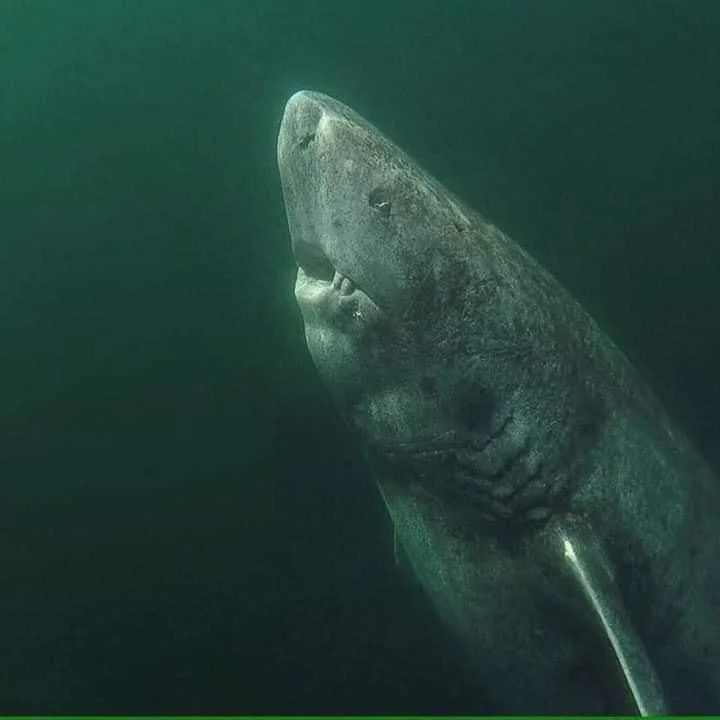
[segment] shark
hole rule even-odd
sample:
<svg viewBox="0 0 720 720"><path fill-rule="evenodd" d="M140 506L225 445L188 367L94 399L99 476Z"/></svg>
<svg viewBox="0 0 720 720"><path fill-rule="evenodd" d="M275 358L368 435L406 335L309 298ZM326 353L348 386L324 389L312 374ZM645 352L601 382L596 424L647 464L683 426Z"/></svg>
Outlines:
<svg viewBox="0 0 720 720"><path fill-rule="evenodd" d="M454 195L373 125L340 101L318 92L300 90L288 99L280 126L277 145L279 174L297 275L294 289L309 353L384 500L404 555L443 623L465 653L486 709L501 713L626 714L720 713L720 483L624 354L556 278L505 233Z"/></svg>

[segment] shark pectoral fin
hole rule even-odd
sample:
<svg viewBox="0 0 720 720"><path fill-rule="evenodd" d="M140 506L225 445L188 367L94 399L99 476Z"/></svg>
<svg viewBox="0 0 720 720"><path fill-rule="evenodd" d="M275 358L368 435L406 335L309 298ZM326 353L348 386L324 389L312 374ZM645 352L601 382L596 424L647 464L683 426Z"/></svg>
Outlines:
<svg viewBox="0 0 720 720"><path fill-rule="evenodd" d="M393 535L393 554L395 565L400 568L400 540L397 522L393 514L390 503L381 483L375 477L375 481L391 520Z"/></svg>
<svg viewBox="0 0 720 720"><path fill-rule="evenodd" d="M661 685L640 638L627 614L625 607L598 544L587 530L574 526L565 526L559 530L560 551L568 569L581 588L611 647L638 712L642 716L668 714Z"/></svg>

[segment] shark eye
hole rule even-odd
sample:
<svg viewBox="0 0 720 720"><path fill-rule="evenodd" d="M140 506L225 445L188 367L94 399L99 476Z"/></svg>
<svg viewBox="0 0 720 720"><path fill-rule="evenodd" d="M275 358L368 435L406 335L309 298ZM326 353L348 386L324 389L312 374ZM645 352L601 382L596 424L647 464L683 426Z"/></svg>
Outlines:
<svg viewBox="0 0 720 720"><path fill-rule="evenodd" d="M370 206L377 211L384 217L390 217L391 206L390 193L384 188L378 187L370 191L368 198L368 202Z"/></svg>

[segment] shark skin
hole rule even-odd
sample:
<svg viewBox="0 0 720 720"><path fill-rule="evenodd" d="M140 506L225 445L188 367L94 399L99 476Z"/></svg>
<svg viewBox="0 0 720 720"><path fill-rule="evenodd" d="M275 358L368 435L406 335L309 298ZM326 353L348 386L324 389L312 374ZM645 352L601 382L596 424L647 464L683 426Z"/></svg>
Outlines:
<svg viewBox="0 0 720 720"><path fill-rule="evenodd" d="M448 629L457 637L476 674L483 711L522 713L720 713L720 484L619 349L556 280L510 238L454 196L366 120L340 102L319 93L301 91L288 100L278 136L278 163L293 252L298 266L295 294L304 322L307 347L376 480L412 568Z"/></svg>

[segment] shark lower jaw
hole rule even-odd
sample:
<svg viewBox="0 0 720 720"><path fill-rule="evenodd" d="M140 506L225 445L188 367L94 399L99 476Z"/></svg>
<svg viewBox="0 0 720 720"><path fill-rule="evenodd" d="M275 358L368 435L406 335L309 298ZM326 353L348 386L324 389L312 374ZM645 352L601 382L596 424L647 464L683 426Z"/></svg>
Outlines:
<svg viewBox="0 0 720 720"><path fill-rule="evenodd" d="M320 319L342 330L365 328L379 320L383 315L380 308L366 291L357 285L356 281L330 259L319 243L301 240L292 242L292 250L298 267L295 286L295 297L306 319Z"/></svg>
<svg viewBox="0 0 720 720"><path fill-rule="evenodd" d="M350 279L336 271L330 280L318 278L308 274L303 267L299 267L297 274L295 286L295 294L297 302L304 314L309 313L316 315L320 312L329 320L346 315L353 314L359 302L359 292Z"/></svg>
<svg viewBox="0 0 720 720"><path fill-rule="evenodd" d="M336 376L343 376L350 372L354 377L359 375L358 364L371 347L383 342L383 330L386 324L386 318L373 300L348 277L336 270L330 280L316 278L308 275L303 268L299 266L294 290L296 300L302 316L308 347L318 369L327 364L335 369L330 375L330 385ZM338 371L339 365L345 365L354 370Z"/></svg>
<svg viewBox="0 0 720 720"><path fill-rule="evenodd" d="M350 297L357 289L356 283L345 273L340 271L323 250L319 243L312 243L305 241L293 242L293 252L298 269L298 281L304 287L312 288L314 292L331 291L341 297Z"/></svg>

